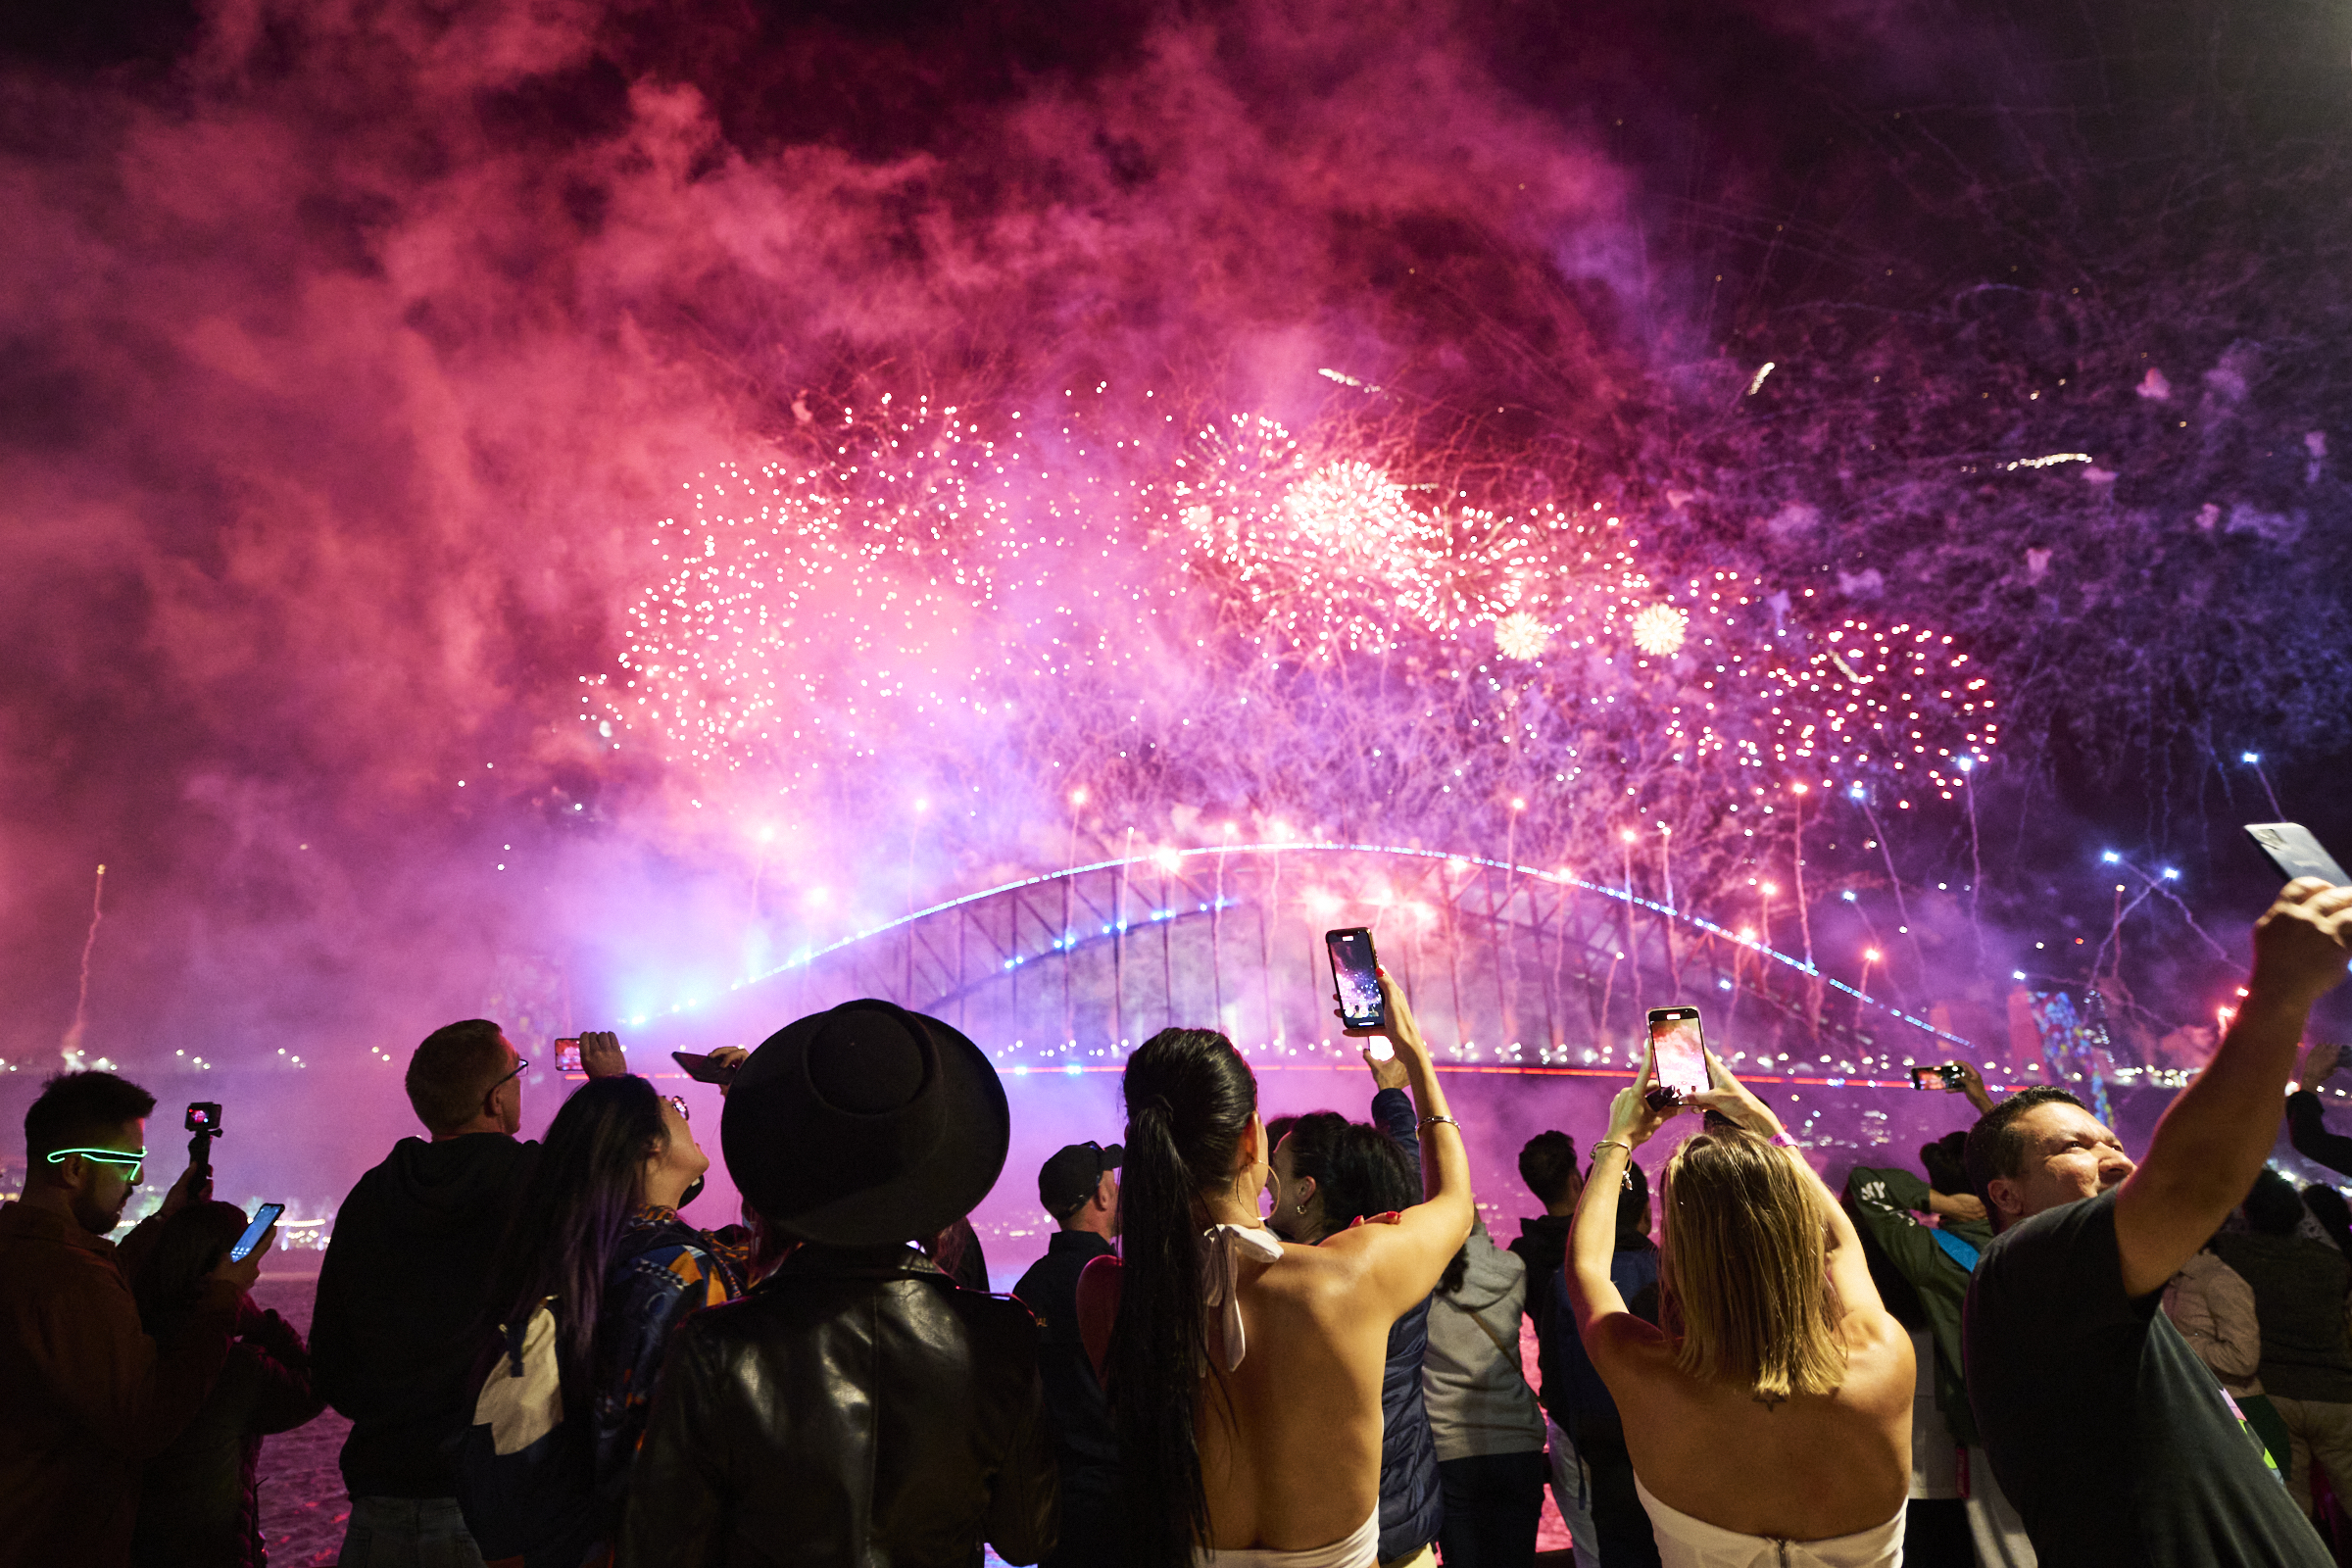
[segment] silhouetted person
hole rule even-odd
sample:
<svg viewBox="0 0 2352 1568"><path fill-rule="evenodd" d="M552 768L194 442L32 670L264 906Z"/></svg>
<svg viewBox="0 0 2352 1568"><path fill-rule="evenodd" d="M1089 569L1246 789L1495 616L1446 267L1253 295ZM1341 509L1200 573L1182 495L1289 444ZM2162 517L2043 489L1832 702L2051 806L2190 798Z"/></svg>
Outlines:
<svg viewBox="0 0 2352 1568"><path fill-rule="evenodd" d="M1022 1276L1013 1293L1036 1316L1040 1332L1039 1361L1047 1406L1055 1434L1061 1503L1060 1541L1045 1560L1048 1568L1108 1568L1126 1561L1118 1499L1120 1482L1117 1441L1108 1403L1084 1348L1076 1316L1078 1276L1094 1257L1115 1255L1119 1222L1118 1169L1124 1150L1089 1142L1065 1147L1046 1161L1039 1174L1039 1200L1057 1225L1047 1253Z"/></svg>
<svg viewBox="0 0 2352 1568"><path fill-rule="evenodd" d="M1577 1568L1598 1568L1599 1559L1592 1511L1592 1478L1566 1430L1570 1373L1557 1362L1558 1340L1550 1330L1555 1302L1564 1298L1557 1286L1582 1182L1574 1141L1563 1131L1547 1130L1528 1140L1517 1161L1524 1182L1546 1212L1521 1219L1521 1234L1509 1247L1526 1266L1524 1309L1536 1336L1538 1350L1537 1394L1544 1411L1550 1489L1571 1538Z"/></svg>
<svg viewBox="0 0 2352 1568"><path fill-rule="evenodd" d="M2334 1043L2316 1043L2309 1049L2297 1077L2295 1090L2288 1095L2285 1106L2290 1142L2294 1149L2305 1157L2342 1174L2352 1175L2352 1137L2331 1132L2325 1126L2324 1106L2317 1090L2340 1067L2344 1047Z"/></svg>
<svg viewBox="0 0 2352 1568"><path fill-rule="evenodd" d="M194 1418L227 1358L240 1299L254 1282L274 1231L244 1261L220 1263L207 1278L182 1333L163 1348L147 1333L108 1234L116 1229L144 1165L144 1120L156 1103L149 1093L111 1073L90 1071L53 1077L25 1114L26 1183L20 1200L0 1206L0 1568L117 1568L128 1560L141 1464L170 1446ZM166 1196L163 1212L124 1241L149 1243L207 1181L192 1166Z"/></svg>
<svg viewBox="0 0 2352 1568"><path fill-rule="evenodd" d="M632 1473L618 1560L622 1568L719 1563L969 1568L985 1540L1010 1563L1032 1563L1054 1543L1056 1475L1038 1374L1036 1322L1019 1302L956 1288L910 1241L934 1236L987 1195L1004 1161L1010 1128L1004 1093L983 1052L949 1025L879 1001L858 1001L797 1021L764 1041L733 1078L721 1125L728 1169L761 1232L798 1244L743 1299L697 1313L677 1328Z"/></svg>
<svg viewBox="0 0 2352 1568"><path fill-rule="evenodd" d="M1542 1348L1546 1397L1565 1418L1564 1425L1588 1478L1593 1547L1603 1568L1657 1568L1657 1548L1647 1513L1642 1508L1619 1407L1580 1339L1565 1267L1551 1278L1553 1300L1547 1316L1547 1340ZM1654 1325L1659 1319L1659 1253L1650 1237L1652 1218L1647 1176L1642 1166L1630 1162L1612 1179L1613 1230L1609 1274L1615 1288L1635 1315Z"/></svg>
<svg viewBox="0 0 2352 1568"><path fill-rule="evenodd" d="M1905 1532L1905 1559L1910 1568L2032 1565L2036 1559L2014 1509L2000 1493L1981 1446L1966 1390L1962 1343L1963 1304L1976 1262L1992 1237L1983 1202L1968 1190L1963 1154L1966 1133L1954 1132L1920 1151L1927 1179L1899 1167L1853 1167L1842 1196L1886 1305L1911 1334L1922 1381L1914 1408L1912 1493ZM1961 1091L1984 1109L1992 1103L1974 1068L1968 1068ZM1920 1222L1921 1212L1934 1217L1933 1228Z"/></svg>
<svg viewBox="0 0 2352 1568"><path fill-rule="evenodd" d="M2347 1343L2345 1302L2352 1286L2352 1266L2332 1245L2298 1234L2306 1215L2301 1196L2289 1178L2267 1168L2257 1176L2242 1205L2249 1231L2225 1231L2212 1239L2212 1250L2252 1288L2260 1347L2259 1373L2263 1392L2290 1437L2289 1457L2285 1470L2289 1493L2307 1516L2313 1509L2310 1469L2316 1458L2338 1497L2352 1496L2352 1343Z"/></svg>
<svg viewBox="0 0 2352 1568"><path fill-rule="evenodd" d="M474 1018L436 1029L414 1052L404 1080L408 1098L430 1139L402 1138L384 1161L365 1174L342 1203L321 1268L312 1328L313 1372L317 1391L354 1424L340 1455L352 1512L339 1557L343 1568L461 1568L480 1560L458 1506L451 1450L468 1416L466 1391L500 1245L538 1148L518 1141L524 1061L494 1022ZM582 1035L583 1062L592 1078L625 1071L617 1039L609 1033Z"/></svg>
<svg viewBox="0 0 2352 1568"><path fill-rule="evenodd" d="M574 1090L552 1122L517 1208L489 1296L497 1321L457 1461L459 1493L469 1530L486 1557L550 1568L608 1563L655 1383L673 1330L689 1313L738 1297L744 1286L728 1248L681 1219L676 1210L709 1167L680 1099L659 1095L647 1079L627 1074L594 1080ZM563 1398L552 1405L535 1380L552 1358Z"/></svg>
<svg viewBox="0 0 2352 1568"><path fill-rule="evenodd" d="M312 1392L308 1351L298 1331L275 1311L261 1308L247 1296L240 1298L236 1341L207 1398L179 1437L145 1465L131 1554L134 1568L257 1568L268 1559L259 1520L258 1464L265 1436L297 1428L317 1416L324 1405ZM144 1325L160 1346L171 1347L191 1329L209 1295L212 1277L247 1225L248 1215L231 1203L192 1202L165 1224L133 1286Z"/></svg>

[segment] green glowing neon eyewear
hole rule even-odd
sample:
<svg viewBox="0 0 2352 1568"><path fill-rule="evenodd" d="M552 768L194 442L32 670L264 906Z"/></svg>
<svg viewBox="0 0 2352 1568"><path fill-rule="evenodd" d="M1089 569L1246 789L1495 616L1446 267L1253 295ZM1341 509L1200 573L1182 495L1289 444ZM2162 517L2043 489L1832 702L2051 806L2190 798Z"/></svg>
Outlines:
<svg viewBox="0 0 2352 1568"><path fill-rule="evenodd" d="M126 1181L136 1183L141 1173L140 1168L147 1156L147 1151L127 1152L116 1150L77 1148L52 1152L46 1157L49 1163L61 1163L67 1156L77 1154L93 1159L130 1166L123 1176Z"/></svg>

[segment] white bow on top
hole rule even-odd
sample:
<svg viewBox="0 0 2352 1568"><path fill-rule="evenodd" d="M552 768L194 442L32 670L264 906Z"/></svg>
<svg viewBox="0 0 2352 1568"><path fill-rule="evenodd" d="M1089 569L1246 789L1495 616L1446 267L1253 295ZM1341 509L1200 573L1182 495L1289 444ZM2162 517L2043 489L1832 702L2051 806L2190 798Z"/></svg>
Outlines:
<svg viewBox="0 0 2352 1568"><path fill-rule="evenodd" d="M1246 1337L1238 1292L1239 1273L1244 1256L1268 1264L1280 1258L1284 1248L1268 1229L1218 1224L1201 1233L1200 1242L1204 1279L1203 1314L1209 1325L1216 1325L1221 1317L1227 1373L1239 1368L1246 1354Z"/></svg>

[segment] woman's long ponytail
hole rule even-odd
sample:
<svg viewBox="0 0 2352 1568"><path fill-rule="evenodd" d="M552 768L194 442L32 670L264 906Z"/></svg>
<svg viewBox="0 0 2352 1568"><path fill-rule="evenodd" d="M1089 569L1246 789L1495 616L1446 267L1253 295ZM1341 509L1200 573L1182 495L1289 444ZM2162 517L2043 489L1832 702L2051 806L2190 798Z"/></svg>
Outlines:
<svg viewBox="0 0 2352 1568"><path fill-rule="evenodd" d="M1196 1203L1201 1193L1232 1180L1239 1146L1257 1104L1253 1075L1225 1037L1212 1031L1170 1029L1150 1038L1130 1058L1124 1079L1128 1116L1121 1192L1123 1241L1120 1300L1106 1362L1107 1388L1120 1443L1131 1561L1152 1568L1190 1568L1195 1543L1206 1544L1209 1520L1198 1445L1197 1412L1203 1367L1208 1367L1200 1236L1206 1223Z"/></svg>

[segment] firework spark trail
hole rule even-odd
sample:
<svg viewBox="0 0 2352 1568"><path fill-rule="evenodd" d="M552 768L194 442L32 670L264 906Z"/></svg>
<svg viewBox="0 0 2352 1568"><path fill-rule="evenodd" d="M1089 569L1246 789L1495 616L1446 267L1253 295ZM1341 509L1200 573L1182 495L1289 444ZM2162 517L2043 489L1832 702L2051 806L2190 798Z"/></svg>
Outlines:
<svg viewBox="0 0 2352 1568"><path fill-rule="evenodd" d="M61 1043L61 1051L67 1070L78 1070L80 1066L80 1050L86 1022L86 1005L94 946L103 913L103 883L106 867L102 862L96 868L91 918L81 956L76 1004L72 1022Z"/></svg>
<svg viewBox="0 0 2352 1568"><path fill-rule="evenodd" d="M962 834L960 853L1002 856L1004 827L1086 785L1102 831L1174 821L1403 822L1414 835L1477 843L1501 800L1527 800L1529 827L1573 858L1610 818L1638 810L1672 823L1695 892L1772 855L1771 814L1794 786L1951 801L1998 734L1986 679L1949 638L1912 624L1831 617L1732 568L1655 575L1642 564L1633 523L1604 510L1474 494L1408 447L1337 427L1298 435L1264 416L1235 416L1149 458L1099 412L1073 409L1058 424L885 398L865 415L842 409L821 451L711 468L682 489L692 505L655 527L665 575L630 608L633 637L612 676L583 678L581 718L605 745L652 745L707 820L770 835L778 814L809 829L911 809ZM958 811L938 811L943 789L974 797Z"/></svg>

